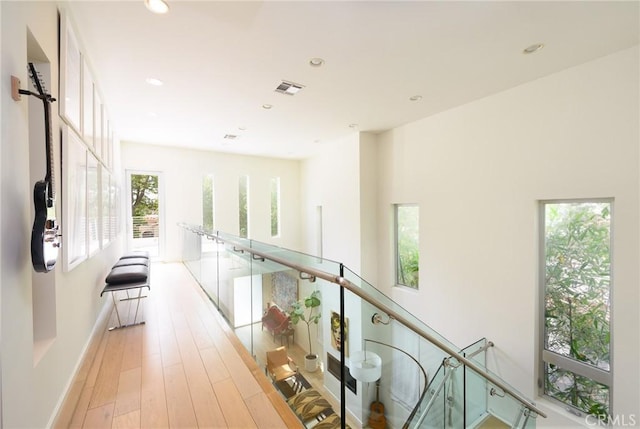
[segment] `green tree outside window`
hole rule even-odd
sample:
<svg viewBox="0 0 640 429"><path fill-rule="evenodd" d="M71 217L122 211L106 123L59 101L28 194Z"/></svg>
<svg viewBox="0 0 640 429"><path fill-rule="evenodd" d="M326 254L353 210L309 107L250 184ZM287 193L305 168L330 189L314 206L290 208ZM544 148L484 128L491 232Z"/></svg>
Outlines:
<svg viewBox="0 0 640 429"><path fill-rule="evenodd" d="M395 205L396 229L396 284L406 286L417 289L419 284L419 208L415 205Z"/></svg>
<svg viewBox="0 0 640 429"><path fill-rule="evenodd" d="M239 236L243 238L248 238L248 198L248 186L249 180L248 176L241 176L239 182Z"/></svg>
<svg viewBox="0 0 640 429"><path fill-rule="evenodd" d="M157 228L158 204L158 175L136 174L130 175L131 191L131 211L134 221L133 238L138 238L142 237L141 228L151 221L152 224L151 228ZM150 219L155 216L155 222Z"/></svg>
<svg viewBox="0 0 640 429"><path fill-rule="evenodd" d="M578 202L574 203L549 203L545 205L545 321L544 348L551 352L605 371L610 371L610 289L611 285L610 234L610 202ZM544 393L564 403L590 414L607 417L609 410L609 387L554 364L546 363Z"/></svg>

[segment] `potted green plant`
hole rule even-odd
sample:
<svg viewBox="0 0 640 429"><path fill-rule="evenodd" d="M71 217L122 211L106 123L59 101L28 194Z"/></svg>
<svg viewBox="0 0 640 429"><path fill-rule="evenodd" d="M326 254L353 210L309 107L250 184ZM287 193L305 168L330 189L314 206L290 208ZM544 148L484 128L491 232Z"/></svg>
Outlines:
<svg viewBox="0 0 640 429"><path fill-rule="evenodd" d="M321 305L320 290L315 290L307 297L302 300L292 304L292 310L290 315L291 321L294 325L301 321L305 322L307 326L308 337L309 341L309 352L305 357L305 369L311 372L315 371L317 368L318 355L313 353L310 329L311 324L318 324L321 314L317 308Z"/></svg>

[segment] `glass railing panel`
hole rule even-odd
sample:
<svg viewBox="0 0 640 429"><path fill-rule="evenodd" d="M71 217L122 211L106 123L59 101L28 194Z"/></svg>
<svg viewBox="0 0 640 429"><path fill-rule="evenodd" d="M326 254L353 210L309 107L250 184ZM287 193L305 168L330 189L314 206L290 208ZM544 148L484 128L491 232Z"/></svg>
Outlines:
<svg viewBox="0 0 640 429"><path fill-rule="evenodd" d="M385 306L404 317L407 321L423 331L433 338L457 352L461 350L436 331L428 326L393 300L387 296L349 269L345 267L344 272L344 277L352 283L359 287L370 296L379 303Z"/></svg>
<svg viewBox="0 0 640 429"><path fill-rule="evenodd" d="M201 250L200 285L217 307L219 306L219 298L220 294L218 277L219 265L219 258L225 254L224 245L218 243L209 236L203 234L201 242Z"/></svg>
<svg viewBox="0 0 640 429"><path fill-rule="evenodd" d="M286 260L290 263L295 265L302 266L332 274L339 277L341 264L337 262L302 253L279 247L259 242L253 241L251 244L252 249L276 258L280 258Z"/></svg>
<svg viewBox="0 0 640 429"><path fill-rule="evenodd" d="M218 257L217 261L218 267L217 285L218 295L218 308L221 314L225 317L232 328L246 324L251 320L251 312L246 313L239 310L248 306L255 311L251 302L251 266L249 254L234 251L233 246L228 244L224 244L224 251L218 253Z"/></svg>
<svg viewBox="0 0 640 429"><path fill-rule="evenodd" d="M464 366L447 368L451 373L445 385L445 420L447 427L456 428L465 428L465 392L465 375Z"/></svg>
<svg viewBox="0 0 640 429"><path fill-rule="evenodd" d="M488 383L489 394L488 407L489 419L494 421L494 426L499 427L498 424L501 423L505 425L504 427L511 427L517 429L531 429L536 427L536 413L527 409L517 400Z"/></svg>
<svg viewBox="0 0 640 429"><path fill-rule="evenodd" d="M196 233L189 229L187 229L185 224L185 227L181 228L182 242L182 258L183 262L187 268L196 279L198 282L200 279L200 261L201 255L200 238Z"/></svg>
<svg viewBox="0 0 640 429"><path fill-rule="evenodd" d="M232 242L247 248L251 247L251 240L247 238L243 238L239 236L216 230L210 232L215 234L224 241L228 242Z"/></svg>
<svg viewBox="0 0 640 429"><path fill-rule="evenodd" d="M406 427L414 429L420 428L443 429L446 427L447 402L445 386L449 375L446 371L444 365L440 365L430 380L424 397L417 408L415 413L407 423Z"/></svg>
<svg viewBox="0 0 640 429"><path fill-rule="evenodd" d="M488 396L487 381L476 373L464 366L464 372L465 382L464 386L465 390L465 417L466 427L474 427L480 422L484 420L488 414Z"/></svg>
<svg viewBox="0 0 640 429"><path fill-rule="evenodd" d="M325 385L328 378L333 377L326 370L328 360L325 353L327 349L331 303L339 301L339 289L338 285L319 279L312 281L302 278L298 271L271 261L237 251L231 245L226 247L230 259L240 259L234 263L229 264L233 273L225 273L221 277L222 282L228 281L226 277L233 276L233 300L245 303L242 309L235 307L235 312L227 316L228 321L244 346L254 357L258 365L284 399L288 399L303 391L327 392ZM269 370L267 355L272 356L281 348L291 361L287 363L292 370L296 371L293 376L280 379ZM333 419L341 417L341 407L338 389L321 395L327 404L326 413L336 414ZM309 308L304 307L304 300L316 292L320 293L320 306ZM246 313L243 320L250 316L250 309L260 306L260 318L253 314L253 319L238 323L241 317L238 313L242 311ZM299 320L291 316L298 302L305 317ZM303 422L308 423L303 412L292 406L293 410ZM316 354L318 359L306 361L309 354ZM318 325L313 321L318 313L320 317ZM251 282L251 287L247 286L247 282ZM311 320L308 326L305 320ZM322 339L326 333L327 340Z"/></svg>
<svg viewBox="0 0 640 429"><path fill-rule="evenodd" d="M465 427L475 427L487 417L488 397L487 381L476 373L464 366L465 409ZM481 367L486 369L486 349L488 344L487 340L483 338L467 347L462 350L464 356L479 364Z"/></svg>
<svg viewBox="0 0 640 429"><path fill-rule="evenodd" d="M239 282L250 283L250 289L245 285L245 291L250 291L251 297L238 296L238 285L234 291L237 311L245 312L244 323L235 327L236 334L254 357L260 367L265 368L267 352L274 350L281 346L285 347L289 356L298 362L295 354L288 352L295 342L295 338L289 318L291 307L298 299L298 272L288 267L266 260L256 259L248 254L245 259L249 264L250 270L244 278L236 279L236 284Z"/></svg>
<svg viewBox="0 0 640 429"><path fill-rule="evenodd" d="M349 339L351 343L350 352L355 357L348 360L346 364L357 369L363 365L361 356L373 353L381 358L381 370L379 388L374 389L375 382L358 382L363 390L361 403L362 415L358 417L365 423L372 417L377 417L375 412L367 407L376 402L379 393L380 402L385 405L385 419L389 427L403 427L410 421L415 420L416 407L424 401L426 393L425 387L431 375L435 373L446 356L444 352L398 321L390 318L376 306L347 291L345 294L346 306L350 314L350 323L354 329L350 330ZM449 415L454 422L460 420L454 409ZM353 283L360 280L345 272L349 280ZM458 408L462 411L462 403L460 399ZM354 324L351 320L356 320L361 326Z"/></svg>
<svg viewBox="0 0 640 429"><path fill-rule="evenodd" d="M317 337L313 340L313 352L319 356L319 367L313 374L321 377L323 395L330 404L332 409L342 420L343 416L346 421L358 419L361 413L358 400L359 387L346 368L343 375L342 357L344 353L345 361L358 344L359 328L360 324L357 309L358 302L346 296L344 307L340 303L340 293L341 289L337 284L321 279L316 279L315 283L305 280L300 282L300 288L303 298L309 296L309 292L317 289L321 300L321 316L315 329ZM299 343L306 351L309 347L308 343ZM344 398L341 392L344 382ZM347 414L343 414L343 404L344 409Z"/></svg>

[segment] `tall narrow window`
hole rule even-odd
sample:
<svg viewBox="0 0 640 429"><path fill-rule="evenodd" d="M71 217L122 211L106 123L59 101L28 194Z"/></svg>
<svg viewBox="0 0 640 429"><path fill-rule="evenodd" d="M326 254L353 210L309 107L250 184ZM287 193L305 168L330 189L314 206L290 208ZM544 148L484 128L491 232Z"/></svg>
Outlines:
<svg viewBox="0 0 640 429"><path fill-rule="evenodd" d="M323 257L323 223L322 210L322 206L316 206L316 238L317 242L316 246L317 252L317 256L321 258Z"/></svg>
<svg viewBox="0 0 640 429"><path fill-rule="evenodd" d="M395 206L395 230L396 284L413 288L418 290L419 280L419 207L414 204L400 204Z"/></svg>
<svg viewBox="0 0 640 429"><path fill-rule="evenodd" d="M271 203L271 236L276 237L280 235L280 178L279 177L275 178L272 178L270 183Z"/></svg>
<svg viewBox="0 0 640 429"><path fill-rule="evenodd" d="M241 176L239 182L239 233L240 237L247 238L249 235L248 213L249 203L249 176Z"/></svg>
<svg viewBox="0 0 640 429"><path fill-rule="evenodd" d="M214 183L214 178L212 174L206 174L203 179L202 196L203 218L203 226L205 229L212 230L214 229L215 224Z"/></svg>
<svg viewBox="0 0 640 429"><path fill-rule="evenodd" d="M610 390L612 386L612 378L610 356L611 345L610 328L611 304L610 300L611 276L611 201L595 200L572 202L546 202L542 204L543 234L541 248L543 252L541 272L543 295L542 306L543 316L541 373L544 379L540 384L544 394L580 411L606 419L610 411Z"/></svg>

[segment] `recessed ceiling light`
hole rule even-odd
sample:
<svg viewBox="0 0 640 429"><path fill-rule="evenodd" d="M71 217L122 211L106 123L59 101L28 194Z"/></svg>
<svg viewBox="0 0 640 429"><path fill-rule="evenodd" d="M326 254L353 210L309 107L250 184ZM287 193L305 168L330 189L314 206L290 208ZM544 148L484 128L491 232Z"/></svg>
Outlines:
<svg viewBox="0 0 640 429"><path fill-rule="evenodd" d="M312 58L309 60L309 64L314 67L319 67L323 65L324 64L324 60L322 58L314 57L316 58Z"/></svg>
<svg viewBox="0 0 640 429"><path fill-rule="evenodd" d="M410 101L420 101L423 97L420 95L414 95L409 98Z"/></svg>
<svg viewBox="0 0 640 429"><path fill-rule="evenodd" d="M237 128L239 129L238 130L242 131L246 131L248 129L245 127L241 126Z"/></svg>
<svg viewBox="0 0 640 429"><path fill-rule="evenodd" d="M150 85L157 86L162 86L163 84L164 83L160 80L155 78L148 78L144 81Z"/></svg>
<svg viewBox="0 0 640 429"><path fill-rule="evenodd" d="M272 109L273 106L270 104L264 104L263 103L262 108L266 110Z"/></svg>
<svg viewBox="0 0 640 429"><path fill-rule="evenodd" d="M144 0L144 3L147 8L154 13L161 14L167 13L169 9L168 5L165 1L161 0Z"/></svg>
<svg viewBox="0 0 640 429"><path fill-rule="evenodd" d="M544 47L544 44L540 43L538 43L529 46L523 50L523 54L531 54L536 52L540 50Z"/></svg>

